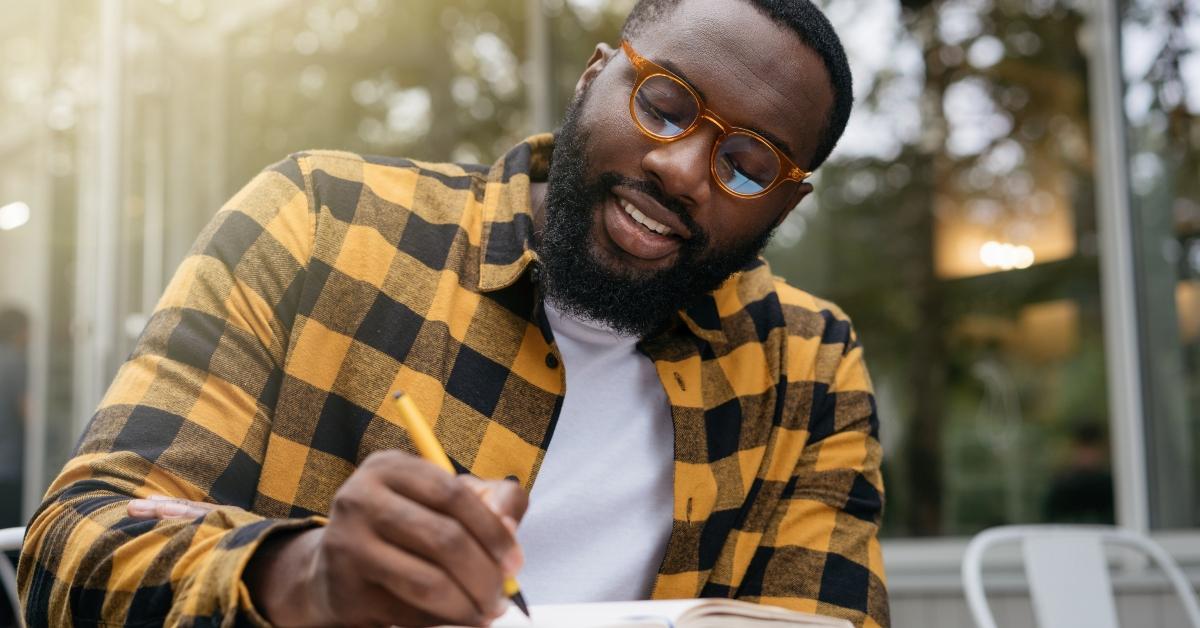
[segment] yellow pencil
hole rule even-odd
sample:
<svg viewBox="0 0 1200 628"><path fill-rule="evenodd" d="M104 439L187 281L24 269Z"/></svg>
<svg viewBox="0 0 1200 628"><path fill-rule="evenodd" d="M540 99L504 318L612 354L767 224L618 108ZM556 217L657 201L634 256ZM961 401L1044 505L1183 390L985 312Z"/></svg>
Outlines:
<svg viewBox="0 0 1200 628"><path fill-rule="evenodd" d="M415 445L423 458L437 465L452 474L456 474L456 470L435 436L430 426L420 411L409 397L401 391L395 393L394 397L402 419ZM506 577L504 584L504 592L526 616L530 616L529 609L520 591L517 581L512 577Z"/></svg>

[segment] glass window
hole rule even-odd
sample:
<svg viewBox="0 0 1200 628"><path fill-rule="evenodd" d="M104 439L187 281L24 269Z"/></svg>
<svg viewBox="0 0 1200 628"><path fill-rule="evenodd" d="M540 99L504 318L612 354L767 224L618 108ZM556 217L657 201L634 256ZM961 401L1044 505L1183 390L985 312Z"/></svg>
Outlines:
<svg viewBox="0 0 1200 628"><path fill-rule="evenodd" d="M14 250L29 253L35 243L28 234L43 227L40 215L35 221L34 210L39 204L33 195L36 191L24 183L31 178L33 168L25 157L37 141L31 132L20 132L20 117L31 114L37 109L31 87L37 73L37 40L21 36L6 23L0 26L0 57L7 60L0 69L0 219L0 251ZM29 293L36 290L39 278L35 276L20 277L4 271L0 276L0 528L17 525L21 522L22 470L28 391L28 346L30 331L32 302ZM29 7L21 6L14 11L18 20L29 20L35 12ZM0 603L0 623L5 619L4 603Z"/></svg>
<svg viewBox="0 0 1200 628"><path fill-rule="evenodd" d="M0 307L21 313L29 319L20 359L22 366L8 366L0 376L5 403L12 404L12 396L23 390L24 401L16 411L10 404L8 419L0 420L0 442L21 444L20 464L40 459L47 451L53 452L43 466L57 472L76 437L71 419L74 378L72 330L74 325L76 236L76 180L80 175L81 130L89 123L84 112L94 99L92 47L96 44L94 6L87 5L70 12L57 11L50 3L8 3L2 4L6 18L0 22L0 128ZM11 514L23 498L28 513L50 478L23 477L24 490L5 494L1 508ZM33 442L45 441L47 448L33 452L23 446L34 432ZM12 412L22 415L24 429L13 430ZM0 527L11 524L11 515L4 516ZM2 455L10 465L8 449Z"/></svg>
<svg viewBox="0 0 1200 628"><path fill-rule="evenodd" d="M1142 343L1142 359L1150 484L1151 522L1155 528L1176 528L1200 525L1200 274L1200 128L1200 10L1194 2L1130 0L1123 3L1122 62L1126 87L1124 101L1128 130L1128 156Z"/></svg>
<svg viewBox="0 0 1200 628"><path fill-rule="evenodd" d="M1113 498L1109 449L1086 59L1081 48L1084 18L1073 3L949 0L938 2L856 2L827 2L827 11L844 38L855 70L857 110L833 161L818 171L815 197L804 201L780 227L769 255L776 270L798 285L838 303L854 318L877 387L889 495L883 532L891 536L965 535L995 524L1056 521L1112 522Z"/></svg>

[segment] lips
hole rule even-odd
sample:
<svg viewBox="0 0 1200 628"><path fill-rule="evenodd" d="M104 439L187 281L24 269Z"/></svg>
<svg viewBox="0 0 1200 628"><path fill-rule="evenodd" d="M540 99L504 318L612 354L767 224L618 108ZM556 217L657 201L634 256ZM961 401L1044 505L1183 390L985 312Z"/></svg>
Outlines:
<svg viewBox="0 0 1200 628"><path fill-rule="evenodd" d="M666 208L654 197L641 191L634 187L620 185L612 188L612 193L624 209L637 211L628 213L638 222L663 235L676 235L685 240L692 238L692 234L687 226L676 213ZM660 227L666 227L670 233L663 233Z"/></svg>
<svg viewBox="0 0 1200 628"><path fill-rule="evenodd" d="M618 205L636 221L648 229L662 235L670 235L674 232L668 227L647 216L626 200L618 198Z"/></svg>
<svg viewBox="0 0 1200 628"><path fill-rule="evenodd" d="M653 262L663 260L680 249L683 241L679 232L683 225L671 226L647 215L652 212L661 216L663 212L640 206L623 197L609 195L602 208L603 224L611 240L618 248L636 261Z"/></svg>

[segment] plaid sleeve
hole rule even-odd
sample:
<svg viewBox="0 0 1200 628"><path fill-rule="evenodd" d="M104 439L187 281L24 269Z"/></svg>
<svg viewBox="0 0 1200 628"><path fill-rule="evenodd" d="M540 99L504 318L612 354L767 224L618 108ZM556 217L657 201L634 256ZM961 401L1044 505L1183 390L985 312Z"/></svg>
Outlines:
<svg viewBox="0 0 1200 628"><path fill-rule="evenodd" d="M815 380L804 384L811 392L811 406L796 409L808 413L807 430L794 435L804 439L795 468L768 525L751 571L757 573L758 586L752 587L758 601L851 620L857 626L876 627L889 625L889 609L882 557L877 536L883 505L883 486L880 468L882 453L878 438L878 423L870 380L863 360L862 349L848 319L834 306L826 304L820 313L825 322L823 331L816 338L789 337L789 343L804 343L805 349L789 348L792 357L802 353L811 365L811 348L815 346ZM789 387L806 378L788 374ZM811 366L800 370L789 364L791 370L812 373Z"/></svg>
<svg viewBox="0 0 1200 628"><path fill-rule="evenodd" d="M250 512L282 375L282 363L314 239L315 214L302 157L282 161L261 173L216 214L172 279L128 361L122 367L84 433L74 455L51 486L28 529L19 566L19 589L29 625L232 625L239 622L263 623L252 607L240 574L260 542L272 532L321 524L318 519L266 519ZM196 520L144 521L126 517L127 501L154 493L241 507L246 510L220 509Z"/></svg>

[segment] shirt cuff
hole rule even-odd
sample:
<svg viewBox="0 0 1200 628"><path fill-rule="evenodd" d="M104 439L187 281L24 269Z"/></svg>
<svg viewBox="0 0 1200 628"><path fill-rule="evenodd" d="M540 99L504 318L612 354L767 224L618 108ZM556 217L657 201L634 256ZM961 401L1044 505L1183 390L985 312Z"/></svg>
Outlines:
<svg viewBox="0 0 1200 628"><path fill-rule="evenodd" d="M263 542L273 535L310 529L327 525L327 517L313 516L301 519L262 519L236 527L223 537L214 550L211 575L220 578L222 591L218 595L221 613L224 617L223 625L241 625L237 620L248 621L251 625L270 628L270 624L254 605L250 592L243 579L246 567Z"/></svg>

